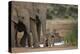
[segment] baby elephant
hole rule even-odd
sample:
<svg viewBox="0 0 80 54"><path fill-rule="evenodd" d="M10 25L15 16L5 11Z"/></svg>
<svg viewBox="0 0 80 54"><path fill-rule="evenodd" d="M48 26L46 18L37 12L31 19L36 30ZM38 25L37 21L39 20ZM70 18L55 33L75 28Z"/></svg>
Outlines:
<svg viewBox="0 0 80 54"><path fill-rule="evenodd" d="M53 47L54 45L54 35L52 35L48 37L48 47Z"/></svg>

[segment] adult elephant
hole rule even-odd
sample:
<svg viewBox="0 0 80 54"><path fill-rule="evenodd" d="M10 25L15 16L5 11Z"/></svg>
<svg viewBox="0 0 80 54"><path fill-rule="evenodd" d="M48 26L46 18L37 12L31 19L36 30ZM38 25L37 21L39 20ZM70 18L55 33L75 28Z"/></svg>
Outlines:
<svg viewBox="0 0 80 54"><path fill-rule="evenodd" d="M24 7L25 3L17 2L12 2L11 5L11 42L12 40L11 45L12 47L16 47L18 45L17 42L18 42L17 39L17 32L18 30L16 28L19 23L19 21L24 25L26 29L25 29L27 33L27 35L24 34L24 35L21 42L23 42L22 45L24 44L25 46L28 45L27 41L29 40L29 36L30 28L30 21L29 16L30 18L29 12L27 8L28 8L29 5L30 7L30 4L27 5L26 3L27 6L26 10ZM28 37L28 38L27 39L27 37ZM25 38L25 39L24 40L24 38Z"/></svg>
<svg viewBox="0 0 80 54"><path fill-rule="evenodd" d="M40 4L37 6L36 7L37 3L35 6L34 3L28 3L16 2L12 2L12 7L11 11L12 9L11 22L11 39L12 43L11 41L12 47L15 47L17 42L16 39L16 32L17 34L16 24L20 23L19 22L19 21L23 23L25 27L25 29L27 33L27 35L23 35L27 37L28 35L28 38L27 38L25 38L25 42L24 42L26 47L26 45L27 45L31 46L29 44L31 43L27 42L31 40L29 38L31 38L30 36L30 32L32 32L33 42L33 46L35 47L39 47L40 38L40 34L41 28L42 26L42 32L45 39L46 24L46 8L44 7L47 7L43 4ZM37 11L38 9L39 11L40 12Z"/></svg>

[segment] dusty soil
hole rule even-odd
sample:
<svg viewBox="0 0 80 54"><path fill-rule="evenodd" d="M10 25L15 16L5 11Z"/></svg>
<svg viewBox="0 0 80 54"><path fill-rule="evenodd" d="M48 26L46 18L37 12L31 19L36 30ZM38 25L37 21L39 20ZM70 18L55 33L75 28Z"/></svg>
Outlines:
<svg viewBox="0 0 80 54"><path fill-rule="evenodd" d="M63 37L67 34L70 33L74 25L77 24L77 20L67 19L56 19L52 20L46 20L46 29L50 29L48 30L53 31L55 28L56 30L60 35L62 37Z"/></svg>
<svg viewBox="0 0 80 54"><path fill-rule="evenodd" d="M47 51L51 51L60 50L64 50L73 49L77 49L77 47L71 46L53 46L55 47L47 48L49 47L41 48L12 48L12 52L14 53L27 52L34 52Z"/></svg>

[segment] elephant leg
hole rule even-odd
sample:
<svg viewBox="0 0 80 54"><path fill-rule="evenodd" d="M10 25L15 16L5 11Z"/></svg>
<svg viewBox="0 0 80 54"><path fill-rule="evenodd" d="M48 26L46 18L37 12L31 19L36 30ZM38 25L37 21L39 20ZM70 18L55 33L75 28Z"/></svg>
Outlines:
<svg viewBox="0 0 80 54"><path fill-rule="evenodd" d="M40 43L40 39L41 29L41 22L38 15L36 15L36 25L37 27L38 39Z"/></svg>
<svg viewBox="0 0 80 54"><path fill-rule="evenodd" d="M30 34L30 39L29 37L30 41L30 46L32 49L33 45L33 37L31 31Z"/></svg>
<svg viewBox="0 0 80 54"><path fill-rule="evenodd" d="M45 19L43 23L42 21L42 27L43 39L44 39L43 42L45 48L46 46L46 38L47 40L46 33L46 24Z"/></svg>
<svg viewBox="0 0 80 54"><path fill-rule="evenodd" d="M23 47L25 47L25 46L28 47L28 37L27 38L28 35L26 31L24 31L24 34L20 41L20 45ZM26 45L27 45L27 46L26 46Z"/></svg>
<svg viewBox="0 0 80 54"><path fill-rule="evenodd" d="M17 42L19 47L21 47L21 46L20 42L24 34L24 31L20 32L17 32Z"/></svg>
<svg viewBox="0 0 80 54"><path fill-rule="evenodd" d="M40 43L40 39L41 29L41 23L39 23L38 22L37 27L38 39Z"/></svg>
<svg viewBox="0 0 80 54"><path fill-rule="evenodd" d="M37 30L36 23L32 20L30 20L30 24L33 37L33 46L34 48L39 47L39 43Z"/></svg>

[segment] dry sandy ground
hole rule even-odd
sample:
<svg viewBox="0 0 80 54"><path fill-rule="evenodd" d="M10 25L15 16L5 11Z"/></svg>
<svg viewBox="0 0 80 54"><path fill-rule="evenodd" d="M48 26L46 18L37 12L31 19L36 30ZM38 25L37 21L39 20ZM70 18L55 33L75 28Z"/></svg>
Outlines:
<svg viewBox="0 0 80 54"><path fill-rule="evenodd" d="M48 30L53 31L55 28L57 33L58 32L61 37L67 36L65 35L71 32L73 27L74 27L75 24L77 24L77 20L67 19L55 19L53 20L47 20L46 23L46 29L50 29Z"/></svg>
<svg viewBox="0 0 80 54"><path fill-rule="evenodd" d="M22 52L20 53L25 52L36 52L45 51L49 51L60 50L64 50L73 49L77 49L77 47L69 46L53 46L55 47L47 48L49 47L41 48L12 48L12 52L14 52L12 54L18 53Z"/></svg>

